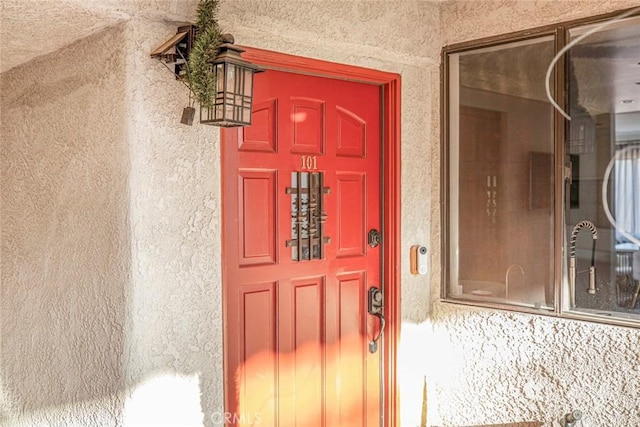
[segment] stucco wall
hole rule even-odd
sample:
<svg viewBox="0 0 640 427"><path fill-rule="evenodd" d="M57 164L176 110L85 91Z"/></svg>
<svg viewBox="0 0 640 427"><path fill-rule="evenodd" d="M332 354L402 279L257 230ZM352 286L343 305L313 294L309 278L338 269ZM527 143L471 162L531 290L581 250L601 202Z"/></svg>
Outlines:
<svg viewBox="0 0 640 427"><path fill-rule="evenodd" d="M2 250L0 424L10 426L211 425L222 408L222 364L219 135L215 128L177 123L188 94L163 66L147 56L152 49L176 30L166 14L130 14L128 21L49 55L2 74L2 183L1 228ZM423 379L427 378L429 393L429 424L450 426L521 420L550 421L572 408L582 408L586 416L585 426L640 425L640 367L638 330L440 304L440 225L439 54L442 45L635 5L633 1L479 1L462 2L229 0L222 3L219 20L240 44L400 73L402 77L402 336L399 353L402 427L420 424ZM429 246L432 270L428 278L409 275L408 247L419 242ZM196 0L169 2L178 22L195 9Z"/></svg>
<svg viewBox="0 0 640 427"><path fill-rule="evenodd" d="M125 425L212 425L212 414L223 408L220 219L219 128L201 125L187 126L179 123L183 108L189 104L188 91L160 62L149 58L149 52L176 31L176 24L133 18L126 27L127 52L126 58L128 121L128 133L130 164L129 185L129 203L132 235L131 286L128 296L129 311L126 319L127 341L127 382L129 394L125 403Z"/></svg>
<svg viewBox="0 0 640 427"><path fill-rule="evenodd" d="M1 163L1 281L0 422L3 426L20 425L89 425L103 421L119 422L121 415L126 334L124 321L130 282L130 252L131 242L128 190L129 157L126 142L125 67L122 47L124 42L123 26L119 26L79 41L62 51L0 75L2 123Z"/></svg>
<svg viewBox="0 0 640 427"><path fill-rule="evenodd" d="M188 102L188 92L160 62L148 57L152 49L176 30L176 24L157 17L130 16L128 20L0 75L2 90L2 251L0 424L4 426L102 426L109 425L188 426L213 425L212 414L222 411L222 353L218 130L212 127L179 125L180 114ZM195 3L183 4L195 12Z"/></svg>

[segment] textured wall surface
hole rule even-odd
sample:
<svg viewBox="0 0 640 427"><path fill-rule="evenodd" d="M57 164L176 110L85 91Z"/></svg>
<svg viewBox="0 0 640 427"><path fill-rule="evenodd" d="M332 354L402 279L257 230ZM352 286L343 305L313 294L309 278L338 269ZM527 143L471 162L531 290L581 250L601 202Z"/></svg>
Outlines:
<svg viewBox="0 0 640 427"><path fill-rule="evenodd" d="M222 408L222 363L219 138L216 128L179 125L179 114L188 101L187 92L162 65L147 56L152 49L175 32L175 22L195 8L196 0L155 2L102 0L108 19L126 20L51 54L0 74L2 111L1 237L2 243L0 422L3 426L214 425ZM549 423L573 407L585 411L585 427L640 425L640 333L636 330L438 303L440 280L440 225L439 54L442 45L632 6L631 1L342 1L229 0L222 3L219 20L240 44L400 73L402 77L402 335L399 353L402 426L419 426L425 376L429 391L429 425L449 426L533 420ZM431 253L431 273L427 278L409 275L409 246L426 243Z"/></svg>
<svg viewBox="0 0 640 427"><path fill-rule="evenodd" d="M121 420L124 379L125 317L130 276L130 247L128 182L129 164L126 142L125 69L122 47L124 42L123 27L116 27L77 42L55 55L39 59L0 75L2 120L1 173L1 281L0 421L1 425L88 425Z"/></svg>
<svg viewBox="0 0 640 427"><path fill-rule="evenodd" d="M3 51L8 52L0 60L0 72L4 72L37 57L63 48L76 40L89 36L123 21L127 21L132 17L159 22L193 21L198 0L46 0L0 0L0 39L4 40Z"/></svg>
<svg viewBox="0 0 640 427"><path fill-rule="evenodd" d="M197 124L191 127L179 123L182 110L188 103L188 90L158 61L149 58L148 53L176 31L175 24L158 23L148 20L132 20L126 30L127 52L126 58L128 121L128 136L130 151L129 197L133 246L131 263L132 279L128 300L130 311L127 317L127 380L131 393L125 405L125 425L211 425L211 414L223 407L220 221L219 133L217 128Z"/></svg>
<svg viewBox="0 0 640 427"><path fill-rule="evenodd" d="M179 125L180 114L188 102L188 92L159 61L149 59L149 52L176 30L175 24L156 19L134 17L49 54L0 74L2 89L2 242L0 426L56 426L157 425L190 426L212 425L211 415L222 410L222 353L218 130L212 127Z"/></svg>

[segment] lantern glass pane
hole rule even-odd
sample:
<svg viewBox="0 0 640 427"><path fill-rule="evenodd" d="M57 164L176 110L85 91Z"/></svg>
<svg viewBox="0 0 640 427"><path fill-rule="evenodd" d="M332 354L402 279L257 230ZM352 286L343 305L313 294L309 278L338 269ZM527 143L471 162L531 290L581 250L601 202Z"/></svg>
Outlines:
<svg viewBox="0 0 640 427"><path fill-rule="evenodd" d="M227 68L226 82L226 86L225 88L226 92L230 92L234 91L235 86L236 82L236 77L235 66L231 65L230 64Z"/></svg>
<svg viewBox="0 0 640 427"><path fill-rule="evenodd" d="M243 82L244 76L242 72L242 67L235 65L237 66L234 66L235 70L236 78L234 89L235 94L236 93L241 93L241 91L243 87Z"/></svg>
<svg viewBox="0 0 640 427"><path fill-rule="evenodd" d="M245 69L244 72L244 88L243 92L245 96L251 96L252 92L253 72L253 71L249 69Z"/></svg>
<svg viewBox="0 0 640 427"><path fill-rule="evenodd" d="M216 92L219 93L224 91L224 64L216 64L215 70L216 74Z"/></svg>
<svg viewBox="0 0 640 427"><path fill-rule="evenodd" d="M254 84L253 79L254 70L245 66L227 62L212 64L215 74L216 94L212 107L203 112L204 106L201 110L201 115L205 115L208 117L207 121L220 126L229 126L248 125L251 121L251 117L252 93Z"/></svg>

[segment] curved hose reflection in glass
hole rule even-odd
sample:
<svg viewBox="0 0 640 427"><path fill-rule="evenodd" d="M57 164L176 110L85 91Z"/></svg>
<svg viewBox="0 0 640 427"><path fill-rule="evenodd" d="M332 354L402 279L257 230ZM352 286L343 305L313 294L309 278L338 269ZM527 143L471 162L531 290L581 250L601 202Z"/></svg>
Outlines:
<svg viewBox="0 0 640 427"><path fill-rule="evenodd" d="M633 149L637 151L636 147L627 146L619 150L617 150L607 166L604 173L602 185L602 191L603 209L608 220L617 231L631 242L639 246L640 246L640 239L620 227L611 213L607 197L608 197L608 183L612 169L616 160L618 160L628 151ZM638 160L640 160L639 156Z"/></svg>

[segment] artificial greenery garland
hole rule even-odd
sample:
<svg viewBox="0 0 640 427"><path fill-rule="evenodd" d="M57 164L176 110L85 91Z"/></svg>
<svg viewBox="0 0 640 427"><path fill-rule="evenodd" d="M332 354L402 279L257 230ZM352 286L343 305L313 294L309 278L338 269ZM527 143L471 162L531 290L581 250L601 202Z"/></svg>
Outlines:
<svg viewBox="0 0 640 427"><path fill-rule="evenodd" d="M200 0L197 12L197 34L193 46L189 55L187 78L189 86L201 106L208 108L212 106L216 95L216 77L210 62L216 55L221 44L221 32L216 17L219 5L219 0Z"/></svg>

